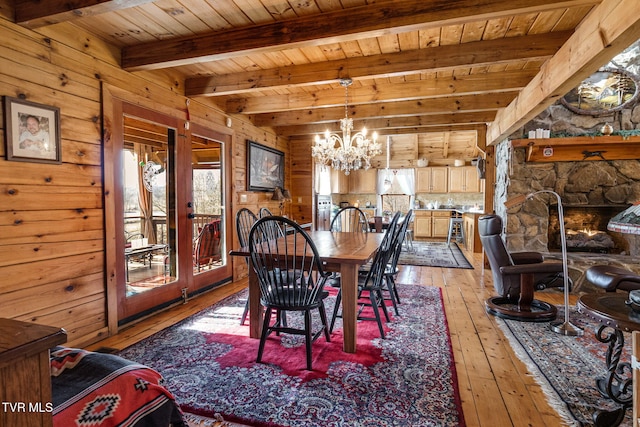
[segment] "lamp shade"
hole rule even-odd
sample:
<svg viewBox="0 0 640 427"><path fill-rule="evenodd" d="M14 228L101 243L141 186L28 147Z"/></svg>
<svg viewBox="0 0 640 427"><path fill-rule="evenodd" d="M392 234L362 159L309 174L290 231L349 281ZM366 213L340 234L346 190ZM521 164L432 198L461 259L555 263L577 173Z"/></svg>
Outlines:
<svg viewBox="0 0 640 427"><path fill-rule="evenodd" d="M285 200L282 190L280 187L275 187L271 201L272 200L277 201L281 201Z"/></svg>
<svg viewBox="0 0 640 427"><path fill-rule="evenodd" d="M640 234L640 201L614 216L609 222L607 226L607 230L628 234Z"/></svg>
<svg viewBox="0 0 640 427"><path fill-rule="evenodd" d="M292 198L290 191L287 189L283 189L283 196L285 200L291 200Z"/></svg>

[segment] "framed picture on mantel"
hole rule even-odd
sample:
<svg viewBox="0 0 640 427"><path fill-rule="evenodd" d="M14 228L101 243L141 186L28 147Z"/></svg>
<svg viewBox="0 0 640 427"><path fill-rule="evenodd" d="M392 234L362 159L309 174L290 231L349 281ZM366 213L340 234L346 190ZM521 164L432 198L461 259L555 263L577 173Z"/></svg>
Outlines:
<svg viewBox="0 0 640 427"><path fill-rule="evenodd" d="M265 146L253 141L247 140L247 187L249 191L273 191L277 187L284 188L284 153L278 150Z"/></svg>

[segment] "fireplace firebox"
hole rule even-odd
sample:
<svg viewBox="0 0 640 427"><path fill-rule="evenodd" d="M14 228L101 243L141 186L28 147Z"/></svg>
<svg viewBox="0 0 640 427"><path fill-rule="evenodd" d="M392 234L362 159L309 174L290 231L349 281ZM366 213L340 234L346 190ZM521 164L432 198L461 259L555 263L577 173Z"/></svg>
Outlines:
<svg viewBox="0 0 640 427"><path fill-rule="evenodd" d="M628 243L620 233L607 231L607 224L611 218L628 207L630 205L563 205L566 233L567 251L574 252L587 252L613 254L618 254L628 251ZM549 251L561 251L560 230L558 218L557 206L551 205L549 209L548 244Z"/></svg>

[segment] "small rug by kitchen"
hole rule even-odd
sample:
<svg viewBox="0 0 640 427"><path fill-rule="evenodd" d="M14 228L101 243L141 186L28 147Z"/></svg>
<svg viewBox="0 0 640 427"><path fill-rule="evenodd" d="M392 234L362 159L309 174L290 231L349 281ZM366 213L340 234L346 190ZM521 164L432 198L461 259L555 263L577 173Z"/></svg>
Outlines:
<svg viewBox="0 0 640 427"><path fill-rule="evenodd" d="M549 402L569 426L594 426L593 414L600 410L612 410L621 406L600 395L595 384L596 378L604 378L607 372L605 356L608 345L600 342L594 337L599 324L576 311L575 307L570 307L570 322L584 330L584 335L580 337L571 337L558 334L549 329L549 323L525 322L496 318L515 352L525 365L542 388ZM631 362L631 336L625 332L625 346L622 356L621 362ZM631 413L629 408L621 426L632 426ZM564 319L564 308L558 306L558 319Z"/></svg>
<svg viewBox="0 0 640 427"><path fill-rule="evenodd" d="M297 336L272 334L266 344L262 364L255 363L259 340L248 338L248 325L239 325L247 294L246 290L230 297L213 306L122 351L118 355L155 368L165 377L165 384L185 412L210 417L220 414L226 420L253 426L465 426L450 338L440 288L417 285L402 285L400 316L392 316L391 322L386 322L386 339L380 339L376 321L358 321L357 353L351 354L342 352L342 325L339 318L329 343L321 336L313 345L313 371L306 371L304 339ZM334 292L326 299L327 312L332 313L335 297ZM289 324L303 321L293 313L286 313Z"/></svg>
<svg viewBox="0 0 640 427"><path fill-rule="evenodd" d="M407 265L454 268L474 269L466 258L456 243L447 244L446 242L423 242L413 241L413 251L409 251L404 247L399 257L398 264L403 265Z"/></svg>

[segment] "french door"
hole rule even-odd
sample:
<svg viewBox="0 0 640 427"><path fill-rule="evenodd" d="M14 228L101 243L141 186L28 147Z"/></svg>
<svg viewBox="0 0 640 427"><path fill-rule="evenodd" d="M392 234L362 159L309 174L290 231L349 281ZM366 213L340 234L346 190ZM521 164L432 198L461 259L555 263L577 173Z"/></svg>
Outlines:
<svg viewBox="0 0 640 427"><path fill-rule="evenodd" d="M197 125L186 126L183 120L121 101L113 100L114 111L111 138L112 146L105 145L105 161L113 162L113 168L105 166L105 182L113 182L114 194L105 200L105 213L113 212L114 221L106 220L106 233L108 242L113 232L113 254L107 249L107 266L113 258L115 295L110 310L117 309L117 324L122 325L174 303L185 302L193 295L230 280L232 271L227 249L231 243L231 225L227 218L229 184L227 163L231 137ZM109 180L109 170L114 175Z"/></svg>

